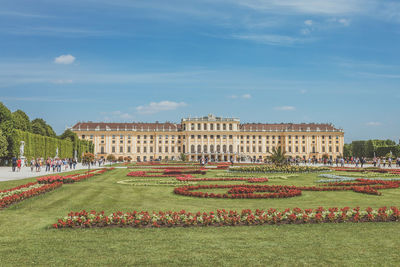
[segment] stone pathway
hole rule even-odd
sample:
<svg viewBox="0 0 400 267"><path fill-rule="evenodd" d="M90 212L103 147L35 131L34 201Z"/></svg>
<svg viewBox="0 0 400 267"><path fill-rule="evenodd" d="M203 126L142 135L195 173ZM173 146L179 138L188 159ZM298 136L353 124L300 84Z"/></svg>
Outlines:
<svg viewBox="0 0 400 267"><path fill-rule="evenodd" d="M53 172L52 170L49 172L45 172L45 167L41 168L41 172L36 172L35 169L32 173L30 167L22 167L20 172L12 172L12 168L10 167L0 167L0 182L3 181L18 180L28 178L36 177L46 175L55 175L66 172L70 172L71 170L68 165L68 169L65 170L63 166L62 171L63 172ZM75 170L87 169L88 167L78 163L76 166ZM91 166L91 169L100 168L97 166ZM73 168L72 171L74 170Z"/></svg>

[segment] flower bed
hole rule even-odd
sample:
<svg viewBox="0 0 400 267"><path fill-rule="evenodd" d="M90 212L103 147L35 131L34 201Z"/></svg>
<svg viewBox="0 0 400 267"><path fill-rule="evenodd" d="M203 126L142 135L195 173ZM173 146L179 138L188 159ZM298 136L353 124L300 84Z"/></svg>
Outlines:
<svg viewBox="0 0 400 267"><path fill-rule="evenodd" d="M184 177L177 177L176 179L180 181L246 181L250 183L257 183L268 182L268 178L247 177L245 178L242 177L238 178L233 177L223 178L195 178L186 176Z"/></svg>
<svg viewBox="0 0 400 267"><path fill-rule="evenodd" d="M135 179L118 181L117 183L119 184L137 186L176 186L189 185L193 185L197 184L195 182L185 181L181 181L177 180L174 178L166 178L158 179L154 178L148 179L143 179L139 178L141 179Z"/></svg>
<svg viewBox="0 0 400 267"><path fill-rule="evenodd" d="M236 226L298 224L326 223L363 222L396 222L400 221L400 211L397 207L373 209L369 207L363 210L358 207L352 209L348 207L340 208L335 207L326 209L321 207L316 209L304 209L297 208L280 211L273 209L252 211L248 209L240 212L233 210L218 210L215 212L200 212L192 213L184 210L180 211L152 212L144 211L138 212L136 211L124 213L120 211L115 212L109 215L105 215L104 211L98 212L94 211L88 212L84 210L80 212L71 212L64 218L58 219L57 223L53 224L53 228L80 228L103 227L132 227L136 228L183 227L216 226Z"/></svg>
<svg viewBox="0 0 400 267"><path fill-rule="evenodd" d="M12 204L14 204L28 198L36 196L53 190L57 188L62 186L62 183L58 182L52 183L54 184L41 185L37 183L30 183L14 188L6 190L0 192L0 208L4 208Z"/></svg>
<svg viewBox="0 0 400 267"><path fill-rule="evenodd" d="M381 195L381 193L376 190L383 189L389 189L398 188L400 185L400 181L387 181L379 180L357 179L355 183L347 182L340 182L330 183L320 186L295 186L273 185L206 185L186 186L175 188L173 193L186 196L205 198L216 198L243 199L248 198L252 199L261 198L286 198L298 196L302 195L302 191L349 191L351 190L355 192L373 195ZM197 191L204 189L229 189L226 193L220 194ZM272 192L270 193L264 193L266 192Z"/></svg>
<svg viewBox="0 0 400 267"><path fill-rule="evenodd" d="M230 168L229 171L236 172L248 172L269 173L298 173L313 172L317 172L330 170L329 168L321 167L302 166L290 165L279 166L273 165L259 165L261 166L241 167Z"/></svg>
<svg viewBox="0 0 400 267"><path fill-rule="evenodd" d="M202 168L200 169L195 170L187 169L180 169L182 170L174 169L168 169L164 170L164 175L174 175L191 174L199 174L204 175L206 174L206 170Z"/></svg>
<svg viewBox="0 0 400 267"><path fill-rule="evenodd" d="M98 175L102 174L107 171L115 169L113 168L105 168L98 170L100 169L91 170L91 171L80 174L76 174L64 176L57 175L53 176L49 176L38 178L37 179L38 183L41 184L50 184L58 182L65 183L63 184L72 183L79 182L79 181Z"/></svg>
<svg viewBox="0 0 400 267"><path fill-rule="evenodd" d="M145 171L132 171L134 172L130 172L126 175L132 177L174 177L177 175L173 174L167 174L153 175L149 174Z"/></svg>

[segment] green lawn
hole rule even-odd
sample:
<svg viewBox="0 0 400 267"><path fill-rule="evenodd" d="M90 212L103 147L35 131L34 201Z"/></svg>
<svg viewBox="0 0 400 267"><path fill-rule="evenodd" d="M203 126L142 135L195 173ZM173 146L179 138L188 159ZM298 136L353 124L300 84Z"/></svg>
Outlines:
<svg viewBox="0 0 400 267"><path fill-rule="evenodd" d="M77 229L54 230L49 227L59 218L71 211L88 210L121 211L144 210L171 210L208 211L225 208L238 210L245 209L289 208L298 207L302 208L358 206L363 207L400 206L400 189L381 190L383 196L375 196L351 192L303 192L303 196L284 199L257 199L253 200L207 199L186 197L173 194L173 187L163 186L149 186L145 187L117 184L118 180L139 179L125 176L131 170L117 169L79 183L66 185L47 194L32 198L0 211L0 266L40 265L88 265L92 266L107 265L227 265L231 266L260 265L397 265L400 259L400 255L397 250L400 245L398 234L400 230L400 223L321 224L305 225L257 226L188 228L137 229L129 228ZM313 185L319 179L316 174L303 174L296 177L280 178L273 178L266 184ZM0 189L10 188L35 179L24 180L0 183ZM221 176L224 171L210 171L205 177ZM240 182L203 182L202 183L235 184ZM267 177L278 176L277 174L263 175L258 174L252 176Z"/></svg>

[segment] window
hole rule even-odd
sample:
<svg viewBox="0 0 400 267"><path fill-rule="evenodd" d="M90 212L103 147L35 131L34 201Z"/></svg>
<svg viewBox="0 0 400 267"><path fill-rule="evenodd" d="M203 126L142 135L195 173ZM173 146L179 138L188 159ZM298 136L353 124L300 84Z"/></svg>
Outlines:
<svg viewBox="0 0 400 267"><path fill-rule="evenodd" d="M194 130L196 129L194 129L195 127L195 126L192 122L191 127L192 132Z"/></svg>
<svg viewBox="0 0 400 267"><path fill-rule="evenodd" d="M115 140L112 140L112 144L115 144Z"/></svg>
<svg viewBox="0 0 400 267"><path fill-rule="evenodd" d="M333 147L329 146L329 152L332 153L332 148Z"/></svg>
<svg viewBox="0 0 400 267"><path fill-rule="evenodd" d="M231 135L229 135L229 139L233 139L233 136Z"/></svg>
<svg viewBox="0 0 400 267"><path fill-rule="evenodd" d="M123 140L120 140L120 144L123 144Z"/></svg>
<svg viewBox="0 0 400 267"><path fill-rule="evenodd" d="M217 130L220 130L220 124L216 124L217 128Z"/></svg>
<svg viewBox="0 0 400 267"><path fill-rule="evenodd" d="M120 139L123 139L123 135L120 135Z"/></svg>
<svg viewBox="0 0 400 267"><path fill-rule="evenodd" d="M214 130L214 124L210 124L210 130Z"/></svg>
<svg viewBox="0 0 400 267"><path fill-rule="evenodd" d="M204 145L203 148L203 152L206 153L207 153L207 145Z"/></svg>
<svg viewBox="0 0 400 267"><path fill-rule="evenodd" d="M246 152L250 152L250 149L248 145L246 148Z"/></svg>
<svg viewBox="0 0 400 267"><path fill-rule="evenodd" d="M165 149L165 153L168 153L168 146L166 146Z"/></svg>
<svg viewBox="0 0 400 267"><path fill-rule="evenodd" d="M146 139L147 139L147 135L144 135L143 138Z"/></svg>
<svg viewBox="0 0 400 267"><path fill-rule="evenodd" d="M243 145L240 149L240 150L243 154L244 151L244 149Z"/></svg>
<svg viewBox="0 0 400 267"><path fill-rule="evenodd" d="M141 136L139 135L138 134L137 139L140 139Z"/></svg>
<svg viewBox="0 0 400 267"><path fill-rule="evenodd" d="M197 148L197 153L201 153L201 145L198 145Z"/></svg>
<svg viewBox="0 0 400 267"><path fill-rule="evenodd" d="M269 152L269 146L266 147L266 152Z"/></svg>
<svg viewBox="0 0 400 267"><path fill-rule="evenodd" d="M143 147L143 153L147 153L147 147Z"/></svg>
<svg viewBox="0 0 400 267"><path fill-rule="evenodd" d="M336 146L336 151L338 154L339 150L339 146Z"/></svg>
<svg viewBox="0 0 400 267"><path fill-rule="evenodd" d="M260 145L258 148L258 152L262 152L262 147Z"/></svg>
<svg viewBox="0 0 400 267"><path fill-rule="evenodd" d="M90 139L93 139L93 135L90 135Z"/></svg>
<svg viewBox="0 0 400 267"><path fill-rule="evenodd" d="M291 154L292 150L292 147L290 146L289 145L288 150Z"/></svg>
<svg viewBox="0 0 400 267"><path fill-rule="evenodd" d="M306 151L305 146L302 147L302 152L305 153Z"/></svg>
<svg viewBox="0 0 400 267"><path fill-rule="evenodd" d="M213 153L214 153L214 145L210 145L210 152Z"/></svg>
<svg viewBox="0 0 400 267"><path fill-rule="evenodd" d="M112 138L115 139L115 135L112 135Z"/></svg>
<svg viewBox="0 0 400 267"><path fill-rule="evenodd" d="M223 126L223 130L226 130L226 124L224 122Z"/></svg>
<svg viewBox="0 0 400 267"><path fill-rule="evenodd" d="M195 153L195 146L193 145L191 145L191 153Z"/></svg>
<svg viewBox="0 0 400 267"><path fill-rule="evenodd" d="M201 130L201 124L199 122L197 126L198 130Z"/></svg>
<svg viewBox="0 0 400 267"><path fill-rule="evenodd" d="M112 153L115 153L115 147L113 145L112 149Z"/></svg>
<svg viewBox="0 0 400 267"><path fill-rule="evenodd" d="M102 145L101 150L101 154L104 154L104 147Z"/></svg>
<svg viewBox="0 0 400 267"><path fill-rule="evenodd" d="M323 145L322 150L322 152L325 152L325 147Z"/></svg>
<svg viewBox="0 0 400 267"><path fill-rule="evenodd" d="M296 146L295 149L296 153L300 152L299 151L298 146Z"/></svg>
<svg viewBox="0 0 400 267"><path fill-rule="evenodd" d="M200 139L201 139L201 135L198 135L197 138Z"/></svg>
<svg viewBox="0 0 400 267"><path fill-rule="evenodd" d="M151 145L150 149L150 153L153 153L153 147Z"/></svg>
<svg viewBox="0 0 400 267"><path fill-rule="evenodd" d="M131 147L129 145L127 148L127 152L130 153L131 151Z"/></svg>
<svg viewBox="0 0 400 267"><path fill-rule="evenodd" d="M203 126L203 129L206 130L207 130L207 126L206 122Z"/></svg>
<svg viewBox="0 0 400 267"><path fill-rule="evenodd" d="M233 125L231 124L229 124L229 130L232 131L233 129Z"/></svg>
<svg viewBox="0 0 400 267"><path fill-rule="evenodd" d="M159 153L162 153L162 147L160 145L159 149Z"/></svg>
<svg viewBox="0 0 400 267"><path fill-rule="evenodd" d="M191 139L194 139L195 138L194 135L191 135Z"/></svg>
<svg viewBox="0 0 400 267"><path fill-rule="evenodd" d="M123 153L123 148L124 147L120 146L120 153Z"/></svg>
<svg viewBox="0 0 400 267"><path fill-rule="evenodd" d="M140 147L137 147L137 153L140 153Z"/></svg>
<svg viewBox="0 0 400 267"><path fill-rule="evenodd" d="M171 147L171 152L174 153L175 151L174 147Z"/></svg>
<svg viewBox="0 0 400 267"><path fill-rule="evenodd" d="M223 152L226 153L227 152L227 148L226 145L223 145Z"/></svg>
<svg viewBox="0 0 400 267"><path fill-rule="evenodd" d="M229 152L232 153L233 153L233 146L231 145L229 145Z"/></svg>
<svg viewBox="0 0 400 267"><path fill-rule="evenodd" d="M101 135L101 139L104 139L104 135Z"/></svg>

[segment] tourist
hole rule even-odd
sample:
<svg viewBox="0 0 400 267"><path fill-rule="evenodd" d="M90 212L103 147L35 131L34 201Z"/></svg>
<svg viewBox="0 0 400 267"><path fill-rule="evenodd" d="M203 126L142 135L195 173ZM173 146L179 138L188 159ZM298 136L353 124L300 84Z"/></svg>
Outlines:
<svg viewBox="0 0 400 267"><path fill-rule="evenodd" d="M21 164L22 162L20 158L17 160L17 167L19 173L21 170Z"/></svg>
<svg viewBox="0 0 400 267"><path fill-rule="evenodd" d="M393 158L389 157L388 162L388 167L391 167L392 163L392 159Z"/></svg>
<svg viewBox="0 0 400 267"><path fill-rule="evenodd" d="M46 172L51 170L50 169L51 162L50 158L47 158L46 163L46 168L45 170Z"/></svg>
<svg viewBox="0 0 400 267"><path fill-rule="evenodd" d="M383 158L383 162L382 160L383 164L384 169L386 166L386 158Z"/></svg>
<svg viewBox="0 0 400 267"><path fill-rule="evenodd" d="M17 164L17 159L14 155L12 158L12 171L15 172Z"/></svg>
<svg viewBox="0 0 400 267"><path fill-rule="evenodd" d="M36 159L32 158L30 163L31 171L32 173L35 166L35 160Z"/></svg>

